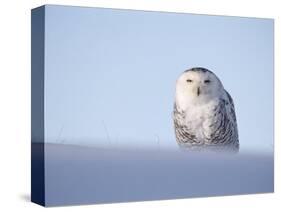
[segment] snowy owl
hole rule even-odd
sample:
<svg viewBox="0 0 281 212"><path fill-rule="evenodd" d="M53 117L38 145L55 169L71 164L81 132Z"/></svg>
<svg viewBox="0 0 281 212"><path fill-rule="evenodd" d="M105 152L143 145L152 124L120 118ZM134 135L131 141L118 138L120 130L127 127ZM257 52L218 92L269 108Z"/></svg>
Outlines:
<svg viewBox="0 0 281 212"><path fill-rule="evenodd" d="M179 146L185 149L195 149L204 150L208 149L222 150L239 151L239 145L238 132L234 104L231 96L224 88L221 82L215 74L209 70L201 67L197 67L185 71L178 77L176 84L176 90L173 116L176 139Z"/></svg>

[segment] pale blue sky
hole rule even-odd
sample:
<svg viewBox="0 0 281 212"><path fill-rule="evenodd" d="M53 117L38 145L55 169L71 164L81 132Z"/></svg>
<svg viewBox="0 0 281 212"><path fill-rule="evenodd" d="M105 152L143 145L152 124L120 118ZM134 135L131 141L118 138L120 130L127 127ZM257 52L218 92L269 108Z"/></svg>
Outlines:
<svg viewBox="0 0 281 212"><path fill-rule="evenodd" d="M175 81L183 70L196 66L201 66L212 70L222 81L226 90L232 95L235 103L238 122L241 150L266 151L273 151L273 19L263 19L199 15L121 10L75 7L54 6L48 5L46 8L45 43L45 136L47 142L87 144L111 146L116 145L129 145L139 147L176 147L172 118Z"/></svg>

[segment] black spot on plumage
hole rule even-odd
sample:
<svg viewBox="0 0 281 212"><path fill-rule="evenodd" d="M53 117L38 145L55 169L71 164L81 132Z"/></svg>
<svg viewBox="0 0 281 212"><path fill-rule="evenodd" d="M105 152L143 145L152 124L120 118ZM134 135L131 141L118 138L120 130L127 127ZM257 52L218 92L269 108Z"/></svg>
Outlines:
<svg viewBox="0 0 281 212"><path fill-rule="evenodd" d="M213 72L206 68L200 67L192 67L194 68L187 69L185 72L191 71L196 72L203 72L204 73L208 72L213 74Z"/></svg>

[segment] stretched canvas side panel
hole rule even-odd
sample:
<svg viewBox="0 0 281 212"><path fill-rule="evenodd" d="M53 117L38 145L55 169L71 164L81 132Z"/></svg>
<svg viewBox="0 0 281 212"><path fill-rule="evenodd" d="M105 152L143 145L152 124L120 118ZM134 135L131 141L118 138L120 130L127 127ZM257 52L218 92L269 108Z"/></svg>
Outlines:
<svg viewBox="0 0 281 212"><path fill-rule="evenodd" d="M31 19L31 76L31 201L41 205L45 205L45 198L44 155L44 46L44 36L45 26L44 22L45 16L45 7L43 6L32 10Z"/></svg>

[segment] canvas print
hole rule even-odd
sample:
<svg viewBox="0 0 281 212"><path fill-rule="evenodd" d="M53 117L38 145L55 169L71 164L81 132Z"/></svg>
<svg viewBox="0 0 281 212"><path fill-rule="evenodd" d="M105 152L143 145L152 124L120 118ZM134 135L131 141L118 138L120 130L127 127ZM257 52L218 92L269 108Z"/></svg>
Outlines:
<svg viewBox="0 0 281 212"><path fill-rule="evenodd" d="M53 206L108 203L246 194L274 192L274 142L273 85L274 69L273 64L274 40L273 35L274 23L273 19L206 15L67 6L45 5L31 10L32 63L31 78L32 91L31 174L31 201L44 206Z"/></svg>

